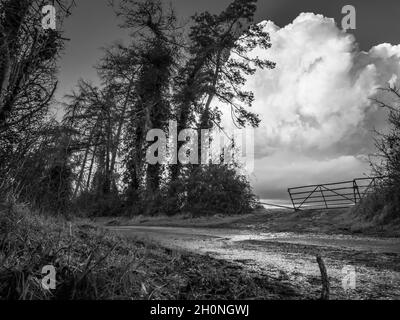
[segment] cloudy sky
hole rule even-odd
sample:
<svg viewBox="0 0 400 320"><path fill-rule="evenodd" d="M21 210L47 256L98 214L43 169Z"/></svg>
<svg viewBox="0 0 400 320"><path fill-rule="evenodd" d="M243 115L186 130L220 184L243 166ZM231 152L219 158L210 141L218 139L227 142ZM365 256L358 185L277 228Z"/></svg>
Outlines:
<svg viewBox="0 0 400 320"><path fill-rule="evenodd" d="M368 157L374 150L372 130L376 128L380 129L384 125L385 113L371 102L371 98L376 96L378 88L386 86L390 82L395 83L400 75L400 46L384 43L373 46L367 51L361 51L357 44L355 36L344 32L336 25L334 20L315 13L301 13L290 24L280 27L271 21L263 22L264 29L271 34L272 48L266 52L256 49L255 55L264 56L277 63L276 70L260 71L248 80L247 87L255 92L256 99L254 106L255 111L260 114L262 121L261 126L256 131L256 162L254 176L254 185L262 197L281 197L288 186L349 180L369 173Z"/></svg>
<svg viewBox="0 0 400 320"><path fill-rule="evenodd" d="M370 99L376 95L377 89L400 79L400 44L400 9L400 0L356 0L352 1L288 0L261 0L258 7L257 20L270 33L272 48L267 51L255 50L254 54L277 63L276 69L258 72L248 80L247 87L255 93L254 111L260 115L262 123L255 133L255 170L251 177L256 193L263 198L286 198L286 189L292 186L352 179L369 173L368 155L374 152L371 130L384 127L385 114L371 103ZM118 23L105 0L76 0L78 6L65 24L66 36L71 39L61 62L59 97L71 90L79 78L96 79L96 73L93 66L102 54L100 48L117 40L123 40L127 38L118 27ZM228 4L229 0L205 0L201 1L171 0L180 16L189 16L198 11L206 10L218 12ZM343 31L341 27L342 7L351 3L356 9L356 30Z"/></svg>

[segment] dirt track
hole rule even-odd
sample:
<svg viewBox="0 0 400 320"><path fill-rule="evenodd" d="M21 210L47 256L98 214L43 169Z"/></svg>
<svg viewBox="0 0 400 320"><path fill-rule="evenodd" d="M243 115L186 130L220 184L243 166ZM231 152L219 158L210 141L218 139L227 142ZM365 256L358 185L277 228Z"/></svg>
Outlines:
<svg viewBox="0 0 400 320"><path fill-rule="evenodd" d="M264 232L250 229L220 228L166 227L142 226L120 226L109 228L120 234L155 241L167 247L188 250L195 253L208 254L216 258L232 261L246 268L251 269L266 275L271 278L289 284L306 298L318 298L320 290L320 274L315 257L318 253L324 258L331 284L331 299L400 299L400 238L382 238L334 234L279 232ZM342 286L343 270L347 265L356 269L356 289L344 290Z"/></svg>

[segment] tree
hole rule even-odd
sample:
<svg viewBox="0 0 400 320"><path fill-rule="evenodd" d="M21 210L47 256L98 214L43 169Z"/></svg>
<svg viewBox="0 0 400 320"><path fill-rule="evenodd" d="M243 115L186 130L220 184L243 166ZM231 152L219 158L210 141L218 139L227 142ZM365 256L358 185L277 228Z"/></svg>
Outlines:
<svg viewBox="0 0 400 320"><path fill-rule="evenodd" d="M117 102L118 88L111 84L100 89L82 80L78 87L78 91L69 96L71 102L66 105L66 111L63 121L64 125L70 128L71 132L75 132L73 140L75 140L71 147L77 160L81 165L75 187L74 197L76 197L80 189L84 190L86 185L86 190L90 187L94 190L98 197L116 192L115 167L112 162L114 158L116 144L115 140L117 135L122 111ZM82 180L89 169L87 177L86 183ZM93 159L87 168L90 156Z"/></svg>
<svg viewBox="0 0 400 320"><path fill-rule="evenodd" d="M0 180L0 185L7 186L7 190L23 190L30 182L25 177L32 177L34 168L30 168L25 163L39 155L40 145L47 138L43 136L49 133L44 130L53 126L49 110L57 85L57 80L55 75L57 58L63 47L64 39L61 31L43 30L41 26L42 15L41 10L48 1L40 0L1 0L0 5ZM69 14L69 9L66 5L67 1L55 1L59 9L59 20Z"/></svg>
<svg viewBox="0 0 400 320"><path fill-rule="evenodd" d="M132 60L133 56L137 56L137 75L133 83L133 91L135 95L130 102L128 113L129 119L125 133L125 182L128 186L127 191L128 197L132 200L137 200L141 192L148 194L157 194L160 188L162 171L160 164L150 166L145 164L145 151L148 146L146 139L147 132L152 128L165 129L171 116L170 96L171 80L178 50L174 32L176 19L173 10L166 10L160 1L146 1L142 2L125 0L121 4L119 15L123 17L123 23L122 27L130 30L141 29L140 34L133 34L130 48L119 47L120 55L125 56L125 60Z"/></svg>
<svg viewBox="0 0 400 320"><path fill-rule="evenodd" d="M400 100L400 89L395 86L381 89L384 94L381 99L374 99L378 106L388 111L388 128L383 132L376 132L377 137L375 141L377 152L371 160L371 165L375 176L381 178L379 184L375 186L374 194L367 199L362 207L366 215L370 217L376 217L383 215L385 219L391 220L400 217L400 195L398 191L400 186Z"/></svg>
<svg viewBox="0 0 400 320"><path fill-rule="evenodd" d="M215 99L230 107L234 123L241 127L248 125L258 126L259 118L247 109L253 101L253 93L241 90L246 76L254 73L257 68L272 68L275 64L249 55L250 51L258 46L269 48L269 37L260 27L252 25L256 5L254 0L236 0L218 16L207 12L194 16L188 26L178 26L174 11L156 0L137 1L131 0L121 0L117 13L123 20L121 27L132 31L129 45L117 44L108 48L98 66L102 86L95 87L86 82L80 82L78 92L71 95L63 125L71 129L73 157L81 166L77 172L73 198L84 196L86 191L96 194L97 200L106 198L107 194L123 195L125 206L150 213L167 212L177 213L192 194L187 189L190 183L195 181L200 174L214 173L218 178L226 174L239 184L242 178L233 174L233 167L218 166L208 167L193 166L184 171L180 165L168 167L159 163L154 165L146 163L145 155L150 143L145 139L150 129L167 130L169 120L177 120L179 131L190 127L199 129L221 127L220 116L222 111L214 105ZM244 197L237 197L242 204L244 198L249 200L247 186L242 189Z"/></svg>
<svg viewBox="0 0 400 320"><path fill-rule="evenodd" d="M41 8L48 3L43 0L22 0L18 1L8 0L3 0L0 5L0 54L1 58L0 65L0 129L8 128L28 118L47 107L53 96L57 85L55 74L56 60L65 40L61 35L61 31L51 30L45 30L41 28ZM63 1L57 1L61 9L62 14L66 15L70 11L65 6Z"/></svg>
<svg viewBox="0 0 400 320"><path fill-rule="evenodd" d="M189 43L187 52L190 57L178 73L177 81L177 89L174 99L176 106L176 117L178 124L178 133L196 122L196 115L200 117L200 125L206 125L205 129L209 129L211 124L220 127L220 112L218 108L211 109L211 104L214 98L230 106L233 120L238 126L243 127L247 124L258 127L259 121L258 116L248 111L245 107L251 106L254 98L252 93L241 90L241 86L245 83L245 75L251 75L256 71L256 67L261 68L274 68L274 63L254 57L249 56L250 51L257 47L261 47L266 49L270 47L269 35L263 31L261 27L252 23L256 9L256 0L235 0L220 15L214 15L207 12L194 16L189 37ZM180 165L171 168L171 181L177 180L180 173Z"/></svg>

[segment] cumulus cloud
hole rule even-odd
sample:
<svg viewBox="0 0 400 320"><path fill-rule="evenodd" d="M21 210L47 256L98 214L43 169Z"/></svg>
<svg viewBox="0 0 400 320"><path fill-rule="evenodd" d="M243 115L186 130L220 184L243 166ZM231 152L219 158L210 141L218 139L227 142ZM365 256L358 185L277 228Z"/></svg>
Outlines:
<svg viewBox="0 0 400 320"><path fill-rule="evenodd" d="M394 75L400 74L400 46L384 44L374 47L368 52L358 52L354 37L340 30L332 19L310 13L302 13L290 24L280 29L271 22L263 22L264 30L271 34L272 49L263 52L259 49L254 51L254 55L263 56L277 63L276 69L258 71L255 76L248 79L247 87L255 92L256 99L254 110L262 117L262 126L257 132L259 156L269 155L274 148L290 147L302 151L309 149L326 150L338 143L343 143L343 138L351 143L351 138L360 138L360 131L368 135L364 122L376 110L371 104L370 98L376 93L378 87L385 86L390 81L395 81Z"/></svg>
<svg viewBox="0 0 400 320"><path fill-rule="evenodd" d="M268 50L256 49L251 54L276 62L277 66L275 70L260 70L247 81L246 88L254 92L256 99L252 110L259 114L262 122L256 133L256 183L257 189L266 190L265 185L275 185L280 178L282 186L293 185L298 179L292 179L299 171L303 182L322 182L338 176L351 178L356 176L366 169L365 161L359 160L373 149L371 130L384 124L385 115L372 103L371 98L377 94L378 88L399 83L400 69L400 45L381 44L372 48L367 52L360 51L354 37L338 28L333 19L311 13L302 13L290 25L280 28L270 21L262 22L263 27L271 36L272 48Z"/></svg>

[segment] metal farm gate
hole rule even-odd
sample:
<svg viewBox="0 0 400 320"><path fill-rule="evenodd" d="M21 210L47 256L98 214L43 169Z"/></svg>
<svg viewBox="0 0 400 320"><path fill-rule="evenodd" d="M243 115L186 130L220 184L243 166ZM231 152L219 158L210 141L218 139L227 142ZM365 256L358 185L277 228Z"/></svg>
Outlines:
<svg viewBox="0 0 400 320"><path fill-rule="evenodd" d="M325 209L346 208L355 205L364 197L368 194L373 192L374 188L377 184L377 182L382 177L375 177L373 178L360 178L349 181L344 181L340 182L314 185L302 186L288 189L291 201L295 210L308 209Z"/></svg>

